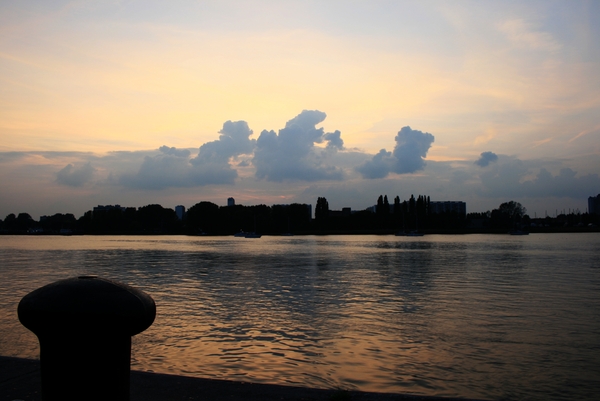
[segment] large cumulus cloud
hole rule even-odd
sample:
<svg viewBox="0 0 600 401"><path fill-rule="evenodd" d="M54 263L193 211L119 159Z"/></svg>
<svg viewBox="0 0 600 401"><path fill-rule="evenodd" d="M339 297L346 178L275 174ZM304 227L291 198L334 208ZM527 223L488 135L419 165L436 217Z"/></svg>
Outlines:
<svg viewBox="0 0 600 401"><path fill-rule="evenodd" d="M262 131L256 143L256 147L252 161L256 169L255 175L259 179L266 179L267 181L280 182L285 180L296 181L338 180L343 178L342 170L332 165L326 164L326 151L316 147L315 144L327 142L327 151L335 150L344 148L339 131L325 134L323 129L315 126L325 120L326 114L317 110L305 110L301 113L287 122L285 128L281 129L278 134L273 131Z"/></svg>
<svg viewBox="0 0 600 401"><path fill-rule="evenodd" d="M426 163L424 159L434 140L433 134L423 132L418 130L412 130L408 125L399 131L395 138L396 144L393 152L389 152L383 149L370 160L359 166L355 169L365 178L383 178L392 172L399 174L413 173L424 169Z"/></svg>
<svg viewBox="0 0 600 401"><path fill-rule="evenodd" d="M190 159L191 152L186 149L177 149L173 147L163 146L159 149L159 154L145 157L138 171L134 174L122 174L119 181L123 186L145 189L161 189L171 187L189 187L216 184L233 184L238 175L236 170L230 165L230 160L240 155L252 153L256 140L250 138L252 132L245 121L226 121L223 126L218 140L205 143L199 149L198 155Z"/></svg>
<svg viewBox="0 0 600 401"><path fill-rule="evenodd" d="M230 165L230 159L239 155L252 153L257 141L249 138L253 132L245 121L238 121L236 122L228 121L224 123L218 140L205 143L200 147L198 155L189 161L193 167L191 170L192 182L199 185L216 184L233 184L238 175L236 170Z"/></svg>
<svg viewBox="0 0 600 401"><path fill-rule="evenodd" d="M246 121L238 121L236 122L228 121L224 123L218 140L206 143L201 146L198 155L192 160L192 164L198 165L207 162L228 162L231 157L237 156L243 154L248 154L252 153L256 140L248 138L253 134Z"/></svg>

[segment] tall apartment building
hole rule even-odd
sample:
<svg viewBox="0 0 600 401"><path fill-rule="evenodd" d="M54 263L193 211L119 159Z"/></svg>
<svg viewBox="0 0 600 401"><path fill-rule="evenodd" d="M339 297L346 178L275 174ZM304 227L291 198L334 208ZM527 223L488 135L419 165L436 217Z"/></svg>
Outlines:
<svg viewBox="0 0 600 401"><path fill-rule="evenodd" d="M600 195L599 193L596 197L590 196L588 199L588 213L591 214L600 214Z"/></svg>
<svg viewBox="0 0 600 401"><path fill-rule="evenodd" d="M466 217L466 203L462 201L430 201L430 213L455 212L465 217Z"/></svg>
<svg viewBox="0 0 600 401"><path fill-rule="evenodd" d="M182 220L185 214L185 207L181 205L179 205L175 207L175 211L176 215L179 220Z"/></svg>

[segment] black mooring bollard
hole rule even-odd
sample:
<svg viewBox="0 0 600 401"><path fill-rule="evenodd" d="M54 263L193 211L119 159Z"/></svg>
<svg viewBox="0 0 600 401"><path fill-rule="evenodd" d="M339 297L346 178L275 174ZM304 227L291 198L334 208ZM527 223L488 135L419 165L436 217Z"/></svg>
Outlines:
<svg viewBox="0 0 600 401"><path fill-rule="evenodd" d="M156 313L156 307L152 298L143 292L124 284L92 276L82 276L55 282L40 288L23 297L18 306L18 316L23 325L37 335L40 343L40 356L42 395L43 401L106 400L129 401L131 337L143 331L153 323Z"/></svg>

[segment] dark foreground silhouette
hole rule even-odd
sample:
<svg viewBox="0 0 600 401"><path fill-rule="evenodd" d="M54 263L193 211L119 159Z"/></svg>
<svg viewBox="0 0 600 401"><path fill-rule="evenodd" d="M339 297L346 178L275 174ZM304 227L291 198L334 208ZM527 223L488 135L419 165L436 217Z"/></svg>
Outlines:
<svg viewBox="0 0 600 401"><path fill-rule="evenodd" d="M313 389L300 387L247 383L222 380L206 379L133 371L131 375L131 401L189 401L212 400L239 401L355 401L444 401L460 400L456 398L427 397L396 394L373 393L337 390ZM33 360L0 356L0 401L20 400L27 401L41 401L41 387L39 371L39 361Z"/></svg>

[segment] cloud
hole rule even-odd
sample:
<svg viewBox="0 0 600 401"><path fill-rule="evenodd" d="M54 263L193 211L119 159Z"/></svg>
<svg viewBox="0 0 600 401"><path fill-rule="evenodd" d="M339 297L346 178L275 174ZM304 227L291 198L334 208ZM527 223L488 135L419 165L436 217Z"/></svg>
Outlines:
<svg viewBox="0 0 600 401"><path fill-rule="evenodd" d="M162 146L158 149L163 153L169 155L180 157L189 157L191 152L187 149L178 149L174 147Z"/></svg>
<svg viewBox="0 0 600 401"><path fill-rule="evenodd" d="M550 197L569 198L585 198L594 192L595 188L600 188L600 177L596 174L580 175L571 168L562 168L555 176L544 167L534 167L535 163L531 161L524 161L517 159L511 159L497 165L490 170L480 175L481 183L481 196L517 198L521 197L534 198L546 198Z"/></svg>
<svg viewBox="0 0 600 401"><path fill-rule="evenodd" d="M547 196L584 198L588 196L593 192L594 188L600 188L600 177L596 174L590 174L578 176L577 172L569 168L564 168L560 170L558 174L553 176L548 170L542 168L533 180L524 181L522 185L526 194L532 197L540 197Z"/></svg>
<svg viewBox="0 0 600 401"><path fill-rule="evenodd" d="M332 133L328 133L324 135L324 139L328 142L327 147L327 149L343 150L344 148L343 143L344 143L342 139L341 138L341 134L339 130L336 130L336 131Z"/></svg>
<svg viewBox="0 0 600 401"><path fill-rule="evenodd" d="M253 132L245 121L238 121L236 122L228 121L224 123L218 140L206 143L201 146L197 157L191 160L192 164L200 165L206 163L227 163L231 157L237 156L243 154L251 154L256 143L255 139L249 139Z"/></svg>
<svg viewBox="0 0 600 401"><path fill-rule="evenodd" d="M162 153L155 156L145 156L143 161L136 174L125 173L120 176L118 181L121 185L134 188L151 190L162 189L170 187L183 187L192 185L190 178L191 167L188 157L184 156L185 152L164 146L160 148Z"/></svg>
<svg viewBox="0 0 600 401"><path fill-rule="evenodd" d="M178 149L173 147L163 146L159 148L160 154L145 157L137 173L133 174L126 173L121 175L118 181L121 185L140 189L157 190L172 187L189 187L211 185L233 185L238 176L237 171L230 165L230 159L240 155L252 153L256 140L248 138L253 134L245 121L228 121L224 123L218 140L205 143L200 147L197 155L190 159L191 153L188 149Z"/></svg>
<svg viewBox="0 0 600 401"><path fill-rule="evenodd" d="M482 152L479 159L473 163L481 167L485 167L489 165L490 163L495 162L498 160L498 156L494 153L489 151L485 152Z"/></svg>
<svg viewBox="0 0 600 401"><path fill-rule="evenodd" d="M376 178L383 178L387 176L390 172L393 162L392 153L385 150L386 149L381 149L372 159L359 166L356 170L365 178L373 179Z"/></svg>
<svg viewBox="0 0 600 401"><path fill-rule="evenodd" d="M96 171L96 169L90 165L92 163L88 163L76 168L73 164L69 164L59 171L57 174L56 182L60 184L69 186L74 187L80 187L91 181Z"/></svg>
<svg viewBox="0 0 600 401"><path fill-rule="evenodd" d="M401 129L395 137L396 143L393 153L387 152L384 148L370 160L359 166L355 169L366 178L381 178L385 177L392 172L399 174L413 173L424 169L425 163L424 158L435 139L432 134L410 129L409 125Z"/></svg>
<svg viewBox="0 0 600 401"><path fill-rule="evenodd" d="M497 26L500 31L505 34L510 41L517 46L523 48L537 50L542 50L550 52L555 52L560 50L562 46L559 42L555 40L549 32L536 31L533 25L521 19L513 19L503 22Z"/></svg>
<svg viewBox="0 0 600 401"><path fill-rule="evenodd" d="M273 131L262 131L256 143L256 148L252 162L256 169L255 177L275 182L281 182L285 180L298 181L339 180L343 178L343 171L337 167L324 163L327 156L322 150L315 147L315 143L321 143L328 140L328 149L340 149L344 146L339 131L325 134L322 127L317 129L316 125L325 120L326 114L317 110L304 110L297 116L287 122L285 128L281 129L278 134Z"/></svg>
<svg viewBox="0 0 600 401"><path fill-rule="evenodd" d="M522 161L518 159L513 159L497 165L492 169L480 175L482 187L482 193L488 196L494 196L517 197L523 195L521 186L521 182L530 172L528 166Z"/></svg>
<svg viewBox="0 0 600 401"><path fill-rule="evenodd" d="M223 124L219 139L215 141L205 143L200 147L198 155L189 161L193 167L190 173L191 178L191 182L197 185L220 184L226 184L233 185L238 175L236 170L231 167L230 160L232 157L236 157L240 155L252 153L256 144L256 140L248 138L253 134L246 121L238 121L236 122L228 121Z"/></svg>
<svg viewBox="0 0 600 401"><path fill-rule="evenodd" d="M392 170L398 174L407 173L412 173L424 169L426 163L423 159L434 141L434 135L417 130L413 130L407 126L401 129L395 138L396 142L396 146L393 152L396 162Z"/></svg>
<svg viewBox="0 0 600 401"><path fill-rule="evenodd" d="M570 143L584 136L588 135L592 133L596 133L596 134L600 133L600 124L590 129L584 130L580 132L575 136L568 141Z"/></svg>

